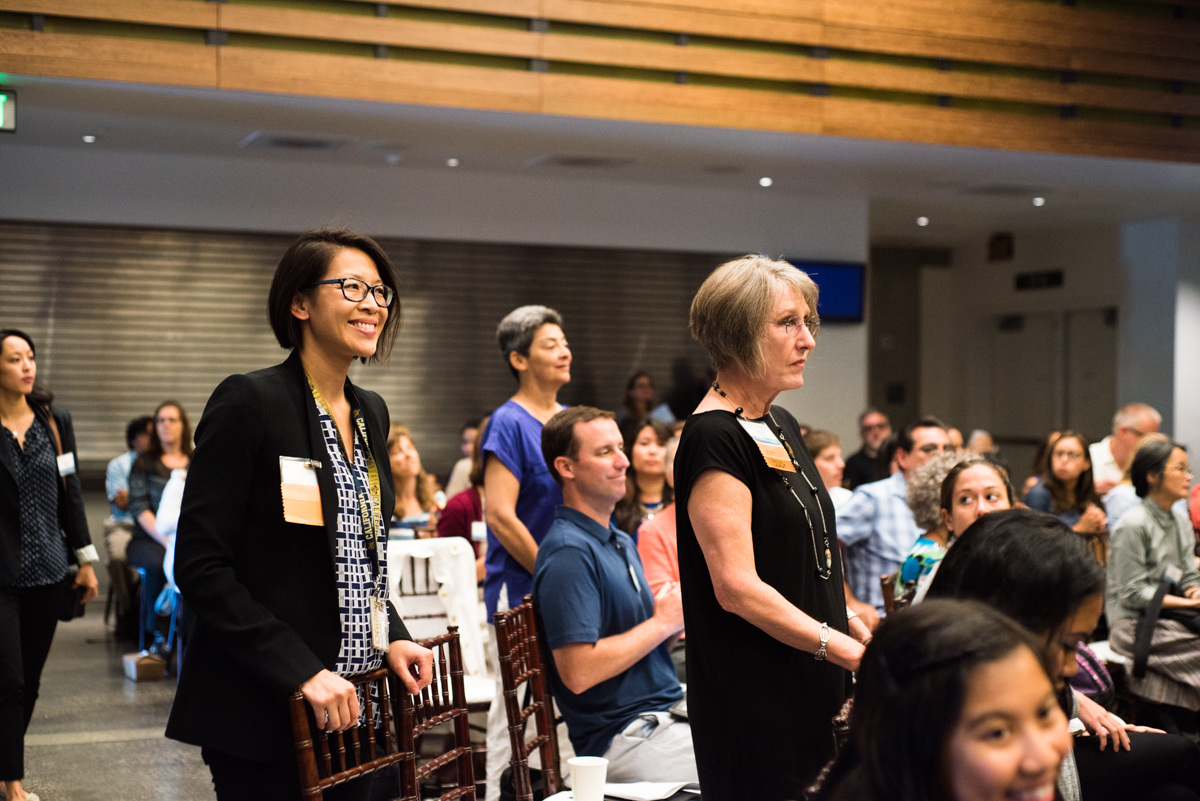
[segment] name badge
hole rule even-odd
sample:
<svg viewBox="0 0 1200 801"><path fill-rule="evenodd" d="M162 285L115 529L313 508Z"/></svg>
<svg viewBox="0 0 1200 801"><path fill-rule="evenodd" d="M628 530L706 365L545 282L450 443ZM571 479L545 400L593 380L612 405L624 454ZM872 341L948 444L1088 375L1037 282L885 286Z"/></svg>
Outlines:
<svg viewBox="0 0 1200 801"><path fill-rule="evenodd" d="M281 492L285 522L304 525L323 526L324 520L316 471L320 464L307 458L279 456L281 479Z"/></svg>
<svg viewBox="0 0 1200 801"><path fill-rule="evenodd" d="M1182 572L1180 568L1174 564L1170 564L1165 567L1164 575L1171 583L1178 584L1182 578Z"/></svg>
<svg viewBox="0 0 1200 801"><path fill-rule="evenodd" d="M471 524L471 539L475 542L485 542L487 539L487 524L483 521L473 521Z"/></svg>
<svg viewBox="0 0 1200 801"><path fill-rule="evenodd" d="M76 465L74 455L71 451L56 457L57 465L60 476L64 477L76 473Z"/></svg>
<svg viewBox="0 0 1200 801"><path fill-rule="evenodd" d="M375 649L386 653L391 648L388 634L389 622L385 600L373 595L370 600L371 612L371 626L372 642Z"/></svg>
<svg viewBox="0 0 1200 801"><path fill-rule="evenodd" d="M757 421L750 421L739 418L738 422L751 437L755 443L767 464L772 468L792 473L796 471L784 447L776 435L765 423Z"/></svg>

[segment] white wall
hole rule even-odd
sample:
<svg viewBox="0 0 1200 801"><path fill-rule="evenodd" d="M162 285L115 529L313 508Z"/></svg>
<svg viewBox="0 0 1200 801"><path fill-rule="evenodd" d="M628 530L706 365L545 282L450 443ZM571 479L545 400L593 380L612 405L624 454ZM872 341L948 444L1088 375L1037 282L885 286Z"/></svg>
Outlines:
<svg viewBox="0 0 1200 801"><path fill-rule="evenodd" d="M1176 297L1180 251L1180 225L1176 218L1127 224L1121 228L1121 255L1123 266L1123 318L1121 322L1118 358L1118 391L1120 405L1137 401L1149 403L1163 414L1163 432L1172 433L1174 418L1175 329Z"/></svg>
<svg viewBox="0 0 1200 801"><path fill-rule="evenodd" d="M93 150L12 146L0 149L0 218L24 220L288 233L335 222L381 236L733 253L758 252L818 260L867 261L868 215L866 197L800 195L756 188L745 191L473 172L316 164L244 158L215 158ZM829 326L823 330L805 388L780 401L806 422L834 430L849 444L857 441L855 417L866 404L866 325Z"/></svg>
<svg viewBox="0 0 1200 801"><path fill-rule="evenodd" d="M1120 236L1115 225L1032 232L1014 231L1014 259L1003 262L986 262L987 234L979 234L955 246L952 267L922 269L922 375L921 408L964 428L990 428L992 398L990 352L986 337L993 321L998 315L1119 307L1119 320L1123 320L1121 281ZM1065 281L1062 288L1017 292L1014 286L1017 273L1062 269Z"/></svg>
<svg viewBox="0 0 1200 801"><path fill-rule="evenodd" d="M1195 456L1200 445L1200 221L1187 221L1181 224L1181 257L1179 263L1179 281L1176 292L1174 372L1174 438L1191 448L1193 464L1200 462L1200 457Z"/></svg>

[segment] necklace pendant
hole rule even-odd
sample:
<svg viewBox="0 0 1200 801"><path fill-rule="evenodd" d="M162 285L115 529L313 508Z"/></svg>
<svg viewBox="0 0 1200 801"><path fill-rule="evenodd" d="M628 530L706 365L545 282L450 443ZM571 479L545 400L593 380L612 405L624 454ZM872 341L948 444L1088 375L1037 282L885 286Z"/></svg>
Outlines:
<svg viewBox="0 0 1200 801"><path fill-rule="evenodd" d="M832 562L832 556L831 551L827 546L825 550L826 565L827 569L831 568Z"/></svg>

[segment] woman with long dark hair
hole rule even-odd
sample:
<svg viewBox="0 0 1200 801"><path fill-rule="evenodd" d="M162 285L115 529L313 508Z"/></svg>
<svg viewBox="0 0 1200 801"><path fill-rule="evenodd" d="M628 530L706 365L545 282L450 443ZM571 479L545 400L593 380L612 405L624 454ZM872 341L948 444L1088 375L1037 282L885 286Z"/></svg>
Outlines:
<svg viewBox="0 0 1200 801"><path fill-rule="evenodd" d="M1026 509L1013 509L984 515L950 549L928 591L927 599L944 598L979 600L1014 619L1042 641L1049 655L1062 709L1071 718L1078 718L1091 736L1075 737L1071 755L1060 777L1059 788L1065 801L1124 801L1133 797L1144 801L1200 798L1200 751L1189 739L1127 724L1063 683L1079 671L1076 651L1095 628L1104 607L1105 572L1083 539L1053 516Z"/></svg>
<svg viewBox="0 0 1200 801"><path fill-rule="evenodd" d="M37 700L40 678L65 600L64 595L74 593L83 604L95 597L99 588L92 564L99 560L89 534L76 465L75 440L71 416L66 410L52 405L53 395L38 383L35 347L31 338L20 330L0 330L0 782L9 801L37 800L24 790L23 738ZM80 566L71 587L65 587L72 555Z"/></svg>
<svg viewBox="0 0 1200 801"><path fill-rule="evenodd" d="M614 513L618 528L636 539L638 530L644 520L651 519L673 502L673 489L666 480L666 445L673 436L670 427L657 419L645 418L626 429L625 436L625 452L631 463L626 472L626 495L617 505Z"/></svg>
<svg viewBox="0 0 1200 801"><path fill-rule="evenodd" d="M1087 534L1097 534L1106 531L1107 520L1094 485L1092 465L1089 454L1090 443L1082 434L1068 430L1060 433L1051 440L1048 450L1047 466L1038 483L1025 494L1022 500L1030 509L1053 514L1077 532Z"/></svg>
<svg viewBox="0 0 1200 801"><path fill-rule="evenodd" d="M230 376L212 393L200 422L177 531L175 579L196 619L167 728L167 737L200 746L219 801L293 801L300 793L287 698L298 688L324 731L340 731L363 725L359 695L346 677L378 669L386 662L412 693L429 683L432 653L413 642L388 597L385 526L396 500L386 447L390 416L381 396L350 383L347 373L355 358L368 362L386 357L397 334L400 314L395 274L387 255L373 239L342 228L306 232L286 251L276 269L267 303L272 328L281 346L292 351L285 363L245 375ZM373 780L369 774L325 791L326 801L368 798Z"/></svg>
<svg viewBox="0 0 1200 801"><path fill-rule="evenodd" d="M152 651L163 647L165 638L155 611L155 602L166 583L164 569L167 541L157 530L157 516L164 489L175 470L187 470L193 450L192 429L185 409L177 401L163 401L154 412L150 445L146 452L134 461L129 478L130 511L135 521L134 533L127 547L127 558L130 565L145 571L145 582L141 591L149 601L143 604L142 630L152 642Z"/></svg>
<svg viewBox="0 0 1200 801"><path fill-rule="evenodd" d="M867 647L857 677L854 706L849 719L849 742L808 796L815 801L986 801L1017 798L1041 801L1056 799L1055 784L1064 757L1071 751L1067 720L1057 703L1053 683L1053 669L1040 642L1024 628L981 603L942 600L926 602L886 618Z"/></svg>

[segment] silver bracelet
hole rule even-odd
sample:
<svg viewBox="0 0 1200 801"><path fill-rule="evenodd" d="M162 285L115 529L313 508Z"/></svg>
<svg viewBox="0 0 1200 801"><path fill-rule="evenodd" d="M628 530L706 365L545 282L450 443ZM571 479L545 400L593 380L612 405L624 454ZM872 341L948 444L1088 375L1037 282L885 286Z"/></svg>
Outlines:
<svg viewBox="0 0 1200 801"><path fill-rule="evenodd" d="M820 632L820 647L814 654L814 658L818 661L824 661L827 657L827 651L826 646L830 636L830 630L826 622L822 622Z"/></svg>

